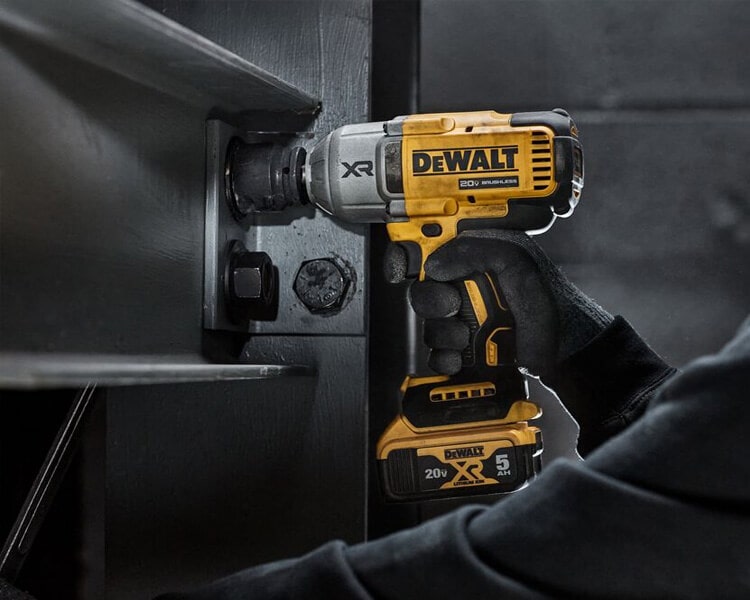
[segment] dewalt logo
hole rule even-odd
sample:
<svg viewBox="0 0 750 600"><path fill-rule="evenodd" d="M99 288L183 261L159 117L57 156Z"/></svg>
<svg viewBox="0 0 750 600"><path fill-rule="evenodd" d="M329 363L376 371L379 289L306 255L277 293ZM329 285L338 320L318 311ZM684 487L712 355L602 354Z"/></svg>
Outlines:
<svg viewBox="0 0 750 600"><path fill-rule="evenodd" d="M444 456L446 460L451 460L483 456L484 452L484 446L473 446L475 447L470 447L447 449L444 450Z"/></svg>
<svg viewBox="0 0 750 600"><path fill-rule="evenodd" d="M438 149L416 150L412 151L412 171L414 176L426 176L452 174L474 174L508 172L516 171L516 160L519 150L517 145L500 146Z"/></svg>

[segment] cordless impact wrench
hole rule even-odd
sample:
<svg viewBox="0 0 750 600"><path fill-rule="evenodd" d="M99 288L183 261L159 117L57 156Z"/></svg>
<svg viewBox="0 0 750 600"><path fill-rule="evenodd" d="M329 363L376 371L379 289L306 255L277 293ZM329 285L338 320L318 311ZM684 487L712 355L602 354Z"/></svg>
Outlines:
<svg viewBox="0 0 750 600"><path fill-rule="evenodd" d="M233 198L239 201L279 205L309 202L338 219L354 223L385 223L390 239L403 246L407 257L407 276L425 279L424 263L434 251L466 230L497 228L539 233L550 227L557 216L569 217L579 200L583 185L583 156L575 123L563 109L544 112L502 114L492 111L411 115L386 121L343 126L323 138L308 152L300 147L277 148L244 146L241 150L243 164L261 165L265 188L254 198ZM514 317L490 273L478 273L455 284L463 300L459 316L470 327L470 343L462 354L462 368L456 375L407 375L401 385L400 412L380 438L376 450L382 489L389 500L421 500L513 491L525 485L541 469L541 430L527 423L541 414L540 408L528 398L528 385L516 362ZM229 180L227 193L237 195L235 182Z"/></svg>

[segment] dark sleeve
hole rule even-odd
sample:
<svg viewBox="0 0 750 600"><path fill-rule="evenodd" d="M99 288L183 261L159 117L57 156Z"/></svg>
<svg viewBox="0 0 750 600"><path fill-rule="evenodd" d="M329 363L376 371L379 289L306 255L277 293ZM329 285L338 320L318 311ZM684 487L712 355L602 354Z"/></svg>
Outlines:
<svg viewBox="0 0 750 600"><path fill-rule="evenodd" d="M202 588L190 592L164 594L153 600L256 600L309 599L332 600L370 600L372 597L367 589L360 584L346 557L346 545L340 541L333 541L300 558L284 560L247 569L215 581Z"/></svg>
<svg viewBox="0 0 750 600"><path fill-rule="evenodd" d="M335 541L305 557L247 570L215 583L196 594L170 597L187 600L277 598L351 598L455 600L459 598L681 598L750 598L750 401L750 320L739 336L720 354L697 361L672 380L650 402L643 417L595 451L585 463L558 459L526 488L489 507L467 507L419 526L370 543L349 547Z"/></svg>
<svg viewBox="0 0 750 600"><path fill-rule="evenodd" d="M543 383L555 391L580 426L578 449L581 456L585 456L605 441L626 428L643 414L647 404L661 384L676 372L674 368L670 367L644 342L623 317L618 316L606 329L581 350L564 362L553 377L543 377Z"/></svg>

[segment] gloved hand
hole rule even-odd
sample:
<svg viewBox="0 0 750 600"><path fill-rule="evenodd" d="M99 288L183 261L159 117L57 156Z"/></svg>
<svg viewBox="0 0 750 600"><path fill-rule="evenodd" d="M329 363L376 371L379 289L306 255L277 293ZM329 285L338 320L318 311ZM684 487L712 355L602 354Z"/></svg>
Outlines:
<svg viewBox="0 0 750 600"><path fill-rule="evenodd" d="M454 374L461 369L461 351L469 342L469 328L456 317L461 304L459 292L451 282L459 281L478 272L490 272L505 296L516 321L517 362L533 375L554 377L560 363L583 347L612 322L614 317L574 286L550 260L532 238L522 232L498 230L478 230L465 232L435 252L425 263L426 281L413 283L410 289L410 301L417 314L425 319L424 342L432 349L429 362L431 368L441 374ZM406 256L397 246L392 246L386 258L386 275L392 282L404 277Z"/></svg>

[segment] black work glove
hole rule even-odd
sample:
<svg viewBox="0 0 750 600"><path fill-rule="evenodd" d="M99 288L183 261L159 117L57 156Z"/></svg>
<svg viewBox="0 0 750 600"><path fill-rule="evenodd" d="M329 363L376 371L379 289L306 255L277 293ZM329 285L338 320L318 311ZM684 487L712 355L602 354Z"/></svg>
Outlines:
<svg viewBox="0 0 750 600"><path fill-rule="evenodd" d="M410 289L411 303L417 314L425 318L425 342L432 349L429 365L440 374L452 374L461 370L461 350L469 343L468 327L456 317L461 305L461 297L454 284L476 273L489 272L505 296L516 323L517 362L520 366L552 388L580 426L578 449L583 457L638 419L662 382L675 372L661 360L621 317L615 318L570 283L533 240L525 233L499 230L467 231L432 254L425 264L426 281L413 283ZM406 274L406 253L394 245L386 258L386 275L394 282Z"/></svg>
<svg viewBox="0 0 750 600"><path fill-rule="evenodd" d="M440 374L454 374L461 369L461 351L469 342L469 328L456 317L461 305L461 297L453 282L462 280L476 273L487 272L493 276L505 296L516 321L517 358L519 365L534 375L554 379L562 362L586 345L613 321L613 317L574 286L550 260L538 245L526 233L500 230L479 230L465 232L433 253L425 264L426 281L413 283L410 289L410 301L416 313L425 319L424 338L431 351L429 362L431 368ZM392 246L386 258L386 275L392 282L402 278L406 270L406 257L399 247Z"/></svg>

